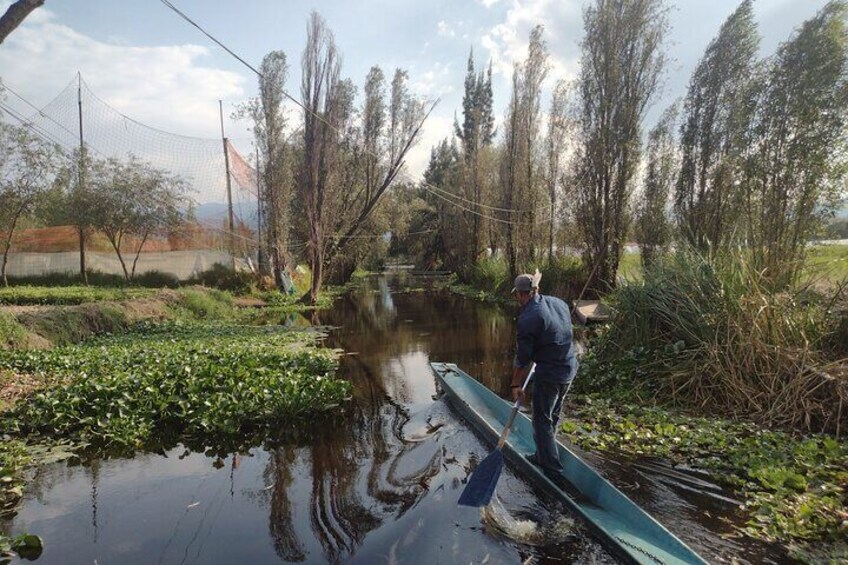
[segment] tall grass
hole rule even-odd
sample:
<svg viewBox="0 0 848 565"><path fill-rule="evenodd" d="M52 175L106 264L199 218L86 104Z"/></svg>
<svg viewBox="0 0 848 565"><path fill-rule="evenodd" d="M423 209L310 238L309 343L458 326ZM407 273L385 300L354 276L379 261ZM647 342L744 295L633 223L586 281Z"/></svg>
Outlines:
<svg viewBox="0 0 848 565"><path fill-rule="evenodd" d="M614 385L622 386L620 367L628 366L633 386L659 399L734 416L745 416L763 424L844 433L848 422L848 340L840 343L838 335L846 333L845 293L827 297L805 286L778 293L769 290L768 281L739 253L708 261L691 252L682 251L662 259L645 271L643 282L620 287L610 298L617 313L613 323L596 348L595 355L601 380L605 371L620 378Z"/></svg>
<svg viewBox="0 0 848 565"><path fill-rule="evenodd" d="M542 275L540 286L542 293L557 296L566 300L573 300L577 299L586 282L587 275L579 258L573 257L558 257L554 261L542 260L530 263L523 268L521 272L533 273L538 268ZM508 297L513 286L514 277L520 273L510 273L506 259L493 257L480 260L469 269L464 281L476 288L500 297Z"/></svg>

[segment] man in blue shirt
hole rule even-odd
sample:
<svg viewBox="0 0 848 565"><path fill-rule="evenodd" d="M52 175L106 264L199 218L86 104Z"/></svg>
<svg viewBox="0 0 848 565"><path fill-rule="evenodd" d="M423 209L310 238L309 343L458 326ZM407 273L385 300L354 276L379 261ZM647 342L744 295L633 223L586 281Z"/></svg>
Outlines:
<svg viewBox="0 0 848 565"><path fill-rule="evenodd" d="M572 326L570 312L565 302L558 298L538 294L538 280L526 273L515 278L513 293L520 306L517 336L517 349L511 386L515 400L523 395L521 387L533 363L536 367L533 378L532 417L536 453L528 458L550 476L557 476L562 472L555 441L556 431L564 398L576 374L578 365L574 352Z"/></svg>

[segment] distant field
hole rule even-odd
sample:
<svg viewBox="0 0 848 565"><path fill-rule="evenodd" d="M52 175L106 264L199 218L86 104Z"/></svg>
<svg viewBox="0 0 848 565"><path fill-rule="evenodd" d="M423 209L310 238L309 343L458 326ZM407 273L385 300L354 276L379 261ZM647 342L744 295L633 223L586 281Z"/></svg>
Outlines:
<svg viewBox="0 0 848 565"><path fill-rule="evenodd" d="M834 244L830 245L823 245L817 246L810 250L807 260L807 265L806 269L808 276L814 279L823 279L835 282L845 281L848 277L848 244Z"/></svg>
<svg viewBox="0 0 848 565"><path fill-rule="evenodd" d="M808 279L841 282L848 279L848 244L840 244L817 245L809 250L806 262L805 274ZM641 256L638 252L626 252L623 256L619 266L618 277L630 281L641 281Z"/></svg>

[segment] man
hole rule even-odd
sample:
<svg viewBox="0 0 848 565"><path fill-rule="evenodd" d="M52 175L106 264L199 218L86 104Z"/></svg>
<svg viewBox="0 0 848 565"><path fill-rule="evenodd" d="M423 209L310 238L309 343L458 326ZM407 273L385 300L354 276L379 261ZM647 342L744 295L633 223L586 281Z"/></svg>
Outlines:
<svg viewBox="0 0 848 565"><path fill-rule="evenodd" d="M521 387L533 363L536 365L533 378L532 417L536 453L527 458L551 477L559 476L562 470L555 442L555 437L564 397L577 372L577 362L572 344L573 335L570 313L567 304L559 298L538 294L538 271L535 277L528 274L519 275L514 282L513 294L520 306L517 336L517 348L511 385L514 399L524 396Z"/></svg>

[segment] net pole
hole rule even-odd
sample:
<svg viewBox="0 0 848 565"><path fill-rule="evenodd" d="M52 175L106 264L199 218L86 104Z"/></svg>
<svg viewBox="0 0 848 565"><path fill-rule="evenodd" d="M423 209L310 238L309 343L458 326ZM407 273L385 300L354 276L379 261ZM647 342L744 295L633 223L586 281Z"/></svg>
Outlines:
<svg viewBox="0 0 848 565"><path fill-rule="evenodd" d="M83 112L81 86L82 82L81 73L78 71L78 86L77 90L79 126L79 142L80 146L78 180L78 189L81 193L84 189L84 170L85 164L84 159L85 153L84 146L83 123ZM88 286L88 281L86 269L85 236L85 229L78 217L77 220L77 227L79 239L80 276L83 284Z"/></svg>
<svg viewBox="0 0 848 565"><path fill-rule="evenodd" d="M230 251L232 259L232 266L234 272L235 270L235 254L234 221L234 214L232 198L232 193L229 162L228 149L228 141L225 135L223 117L222 101L219 99L219 110L221 130L226 176L226 184L228 208L228 224L230 236Z"/></svg>

